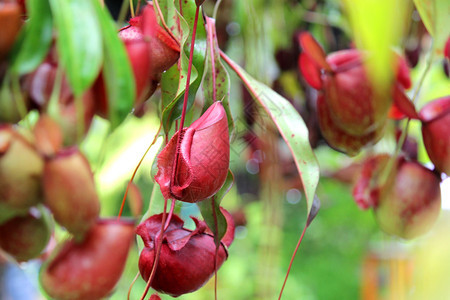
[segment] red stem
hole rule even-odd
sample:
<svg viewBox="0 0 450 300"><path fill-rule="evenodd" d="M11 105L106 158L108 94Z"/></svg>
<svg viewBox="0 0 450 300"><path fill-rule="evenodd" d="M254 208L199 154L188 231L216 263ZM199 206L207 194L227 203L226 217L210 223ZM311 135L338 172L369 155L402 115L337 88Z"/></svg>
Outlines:
<svg viewBox="0 0 450 300"><path fill-rule="evenodd" d="M229 67L233 69L240 78L246 85L249 90L252 94L257 95L257 91L252 87L246 78L244 78L235 63L222 51L220 51L220 55L223 60L227 63ZM305 233L308 226L308 223L306 223L298 242L291 258L291 260L281 289L278 300L280 300L282 296L291 268L296 255L303 238Z"/></svg>
<svg viewBox="0 0 450 300"><path fill-rule="evenodd" d="M220 245L220 241L217 241L218 229L218 223L214 200L214 195L211 202L214 220L214 238L216 246L215 253L214 266L215 278L214 286L215 296L215 300L219 299L218 298L218 291L217 293L218 287L217 267L218 258L218 254Z"/></svg>
<svg viewBox="0 0 450 300"><path fill-rule="evenodd" d="M179 152L182 134L187 107L189 92L190 77L192 69L193 56L194 50L196 31L198 22L199 6L197 6L196 11L193 28L188 68L186 81L186 85L182 113L180 122L179 133L177 143L177 151L175 156L174 165L171 181L170 185L172 186L176 177L175 177L178 167L178 162ZM166 228L166 223L167 211L166 213L167 205L167 199L165 199L164 205L163 216L161 225L161 229L160 233L156 237L157 247L151 273L149 278L144 292L141 298L143 300L147 294L152 282L153 278L154 278L159 261L161 248L162 248L163 235ZM171 210L169 213L169 217L167 220L169 223L173 212L174 207L175 203L175 200L172 200Z"/></svg>
<svg viewBox="0 0 450 300"><path fill-rule="evenodd" d="M208 33L208 37L210 49L210 55L212 72L213 90L213 102L217 102L216 80L216 76L215 59L214 55L215 51L214 42L214 37L213 39L214 32L213 27L211 23L215 21L208 18L207 21Z"/></svg>
<svg viewBox="0 0 450 300"><path fill-rule="evenodd" d="M258 95L258 93L252 86L248 80L242 76L242 75L239 69L237 68L236 63L231 60L223 51L219 50L220 51L220 55L221 57L228 65L238 76L245 84L248 89L249 89L250 93L254 95Z"/></svg>
<svg viewBox="0 0 450 300"><path fill-rule="evenodd" d="M179 10L181 15L183 15L182 4L182 0L179 0Z"/></svg>
<svg viewBox="0 0 450 300"><path fill-rule="evenodd" d="M183 128L184 124L187 107L189 93L190 81L192 67L194 50L196 34L196 32L198 21L199 11L199 7L197 7L196 10L193 28L192 35L190 53L188 68L186 81L186 85L183 103L182 113L180 121L180 130ZM179 147L180 137L179 135L178 141L178 145Z"/></svg>
<svg viewBox="0 0 450 300"><path fill-rule="evenodd" d="M215 298L213 299L217 300L218 298L218 279L217 272L218 256L220 244L218 245L216 245L215 255L214 266L214 292Z"/></svg>
<svg viewBox="0 0 450 300"><path fill-rule="evenodd" d="M164 231L167 230L168 227L174 211L175 206L175 202L176 202L173 198L172 200L171 207L169 213L169 214L164 227Z"/></svg>
<svg viewBox="0 0 450 300"><path fill-rule="evenodd" d="M128 291L127 296L127 300L130 300L131 291L134 285L140 274L140 272L138 271L131 284Z"/></svg>
<svg viewBox="0 0 450 300"><path fill-rule="evenodd" d="M144 300L147 294L152 282L153 278L155 277L156 269L159 263L160 255L161 250L162 246L163 237L165 229L165 225L167 214L166 209L167 211L167 201L166 198L164 202L163 215L161 225L161 229L159 233L156 235L155 240L157 247L151 273L148 280L143 294L140 299L140 300Z"/></svg>
<svg viewBox="0 0 450 300"><path fill-rule="evenodd" d="M171 188L175 183L176 176L178 169L178 160L180 152L180 146L182 138L182 135L187 107L189 93L190 79L192 68L195 39L199 12L199 8L197 5L195 16L192 34L190 53L188 68L186 79L186 85L183 103L182 113L178 133L179 133L177 141L176 154L174 159L172 176L170 184Z"/></svg>
<svg viewBox="0 0 450 300"><path fill-rule="evenodd" d="M161 9L159 5L159 1L158 0L154 0L153 2L155 5L157 10L160 17L161 23L164 28L166 31L174 40L179 46L179 42L177 38L169 28L166 23L163 17L163 15ZM179 26L179 19L177 18L178 28Z"/></svg>
<svg viewBox="0 0 450 300"><path fill-rule="evenodd" d="M298 242L291 258L287 272L281 289L278 299L279 300L281 299L285 286L290 272L291 268L297 252L301 243L305 233L308 226L309 225L305 224L304 228Z"/></svg>

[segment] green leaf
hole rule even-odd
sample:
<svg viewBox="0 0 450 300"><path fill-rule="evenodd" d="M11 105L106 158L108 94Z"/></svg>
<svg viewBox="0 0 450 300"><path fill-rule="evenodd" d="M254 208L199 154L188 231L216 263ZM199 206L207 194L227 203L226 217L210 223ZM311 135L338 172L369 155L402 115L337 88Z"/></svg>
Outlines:
<svg viewBox="0 0 450 300"><path fill-rule="evenodd" d="M159 20L161 27L163 22L164 21L177 41L181 41L187 37L187 32L183 32L182 28L182 24L178 24L180 15L174 3L174 0L163 0L154 2L154 7L156 15ZM162 11L160 16L158 9L158 5Z"/></svg>
<svg viewBox="0 0 450 300"><path fill-rule="evenodd" d="M234 129L234 121L231 113L229 104L230 84L229 75L222 63L220 57L220 50L218 46L217 36L216 35L215 20L205 16L207 32L207 44L206 65L206 69L204 73L202 85L205 102L204 112L214 101L221 101L227 114L228 124L230 136L232 136ZM214 63L214 71L213 68L213 61Z"/></svg>
<svg viewBox="0 0 450 300"><path fill-rule="evenodd" d="M228 193L232 186L234 181L234 177L231 171L229 169L227 177L223 186L213 197L209 198L197 203L202 214L203 218L214 235L215 244L218 245L225 234L227 229L227 225L226 218L220 210L220 204L225 195Z"/></svg>
<svg viewBox="0 0 450 300"><path fill-rule="evenodd" d="M10 73L6 73L2 80L0 84L0 123L16 123L20 121L27 113L27 111L24 99L20 92L19 81L18 76L13 76L12 77ZM12 80L13 81L18 84L13 84ZM13 88L13 87L17 86L17 89Z"/></svg>
<svg viewBox="0 0 450 300"><path fill-rule="evenodd" d="M449 16L450 12L450 2L447 0L414 0L414 2L423 22L426 27L428 31L434 38L433 45L434 50L438 55L443 55L443 51L445 46L446 41L450 36L450 20Z"/></svg>
<svg viewBox="0 0 450 300"><path fill-rule="evenodd" d="M434 35L434 24L433 20L434 10L434 1L432 0L415 0L413 1L420 15L421 19L423 22L428 31L431 35Z"/></svg>
<svg viewBox="0 0 450 300"><path fill-rule="evenodd" d="M76 97L81 96L84 91L91 86L98 75L103 61L103 57L102 34L95 6L98 6L97 1L87 0L50 0L51 9L54 18L57 35L57 47L60 60L65 71L70 84Z"/></svg>
<svg viewBox="0 0 450 300"><path fill-rule="evenodd" d="M180 60L168 70L162 74L161 81L161 106L163 127L166 134L169 132L172 125L170 114L173 107L180 99L185 88L187 77L187 72L189 57L187 57L184 49L186 42L189 37L189 26L179 13L173 1L169 0L160 3L162 16L167 25L180 43L180 48L184 50L180 52ZM191 83L197 76L197 72L194 66L191 73ZM159 16L158 13L155 15Z"/></svg>
<svg viewBox="0 0 450 300"><path fill-rule="evenodd" d="M183 17L178 13L172 1L168 1L166 5L161 7L163 15L174 16L174 9L178 17L179 22L173 17L165 20L169 28L181 28L181 49L179 65L175 65L162 75L161 83L162 101L161 99L162 115L162 119L165 133L169 132L174 121L181 117L185 87L186 87L187 73L189 61L192 33L196 8L195 1L183 1L182 4ZM194 102L196 93L200 85L203 76L206 51L206 32L201 10L200 10L195 41L191 76L187 109L191 108ZM163 9L166 9L172 12L164 12Z"/></svg>
<svg viewBox="0 0 450 300"><path fill-rule="evenodd" d="M106 91L108 102L108 117L111 123L112 129L116 128L128 115L131 111L134 105L135 93L134 76L126 51L125 46L119 38L115 27L111 17L108 12L97 3L99 1L94 1L97 15L101 28L101 32L103 36L104 61L102 74L105 82Z"/></svg>
<svg viewBox="0 0 450 300"><path fill-rule="evenodd" d="M42 0L38 1L27 1L29 19L22 30L17 42L15 43L11 59L11 72L17 75L22 75L33 71L43 60L48 52L51 44L52 38L53 21L49 3L48 0Z"/></svg>
<svg viewBox="0 0 450 300"><path fill-rule="evenodd" d="M232 60L222 53L222 57L225 61L236 73L257 102L259 102L264 109L271 118L277 127L281 135L287 144L293 157L302 182L307 200L307 215L309 215L313 206L315 192L319 179L319 166L308 139L308 130L303 120L290 102L264 84L254 79Z"/></svg>
<svg viewBox="0 0 450 300"><path fill-rule="evenodd" d="M364 62L365 66L371 72L367 72L369 79L380 93L389 93L394 75L391 68L387 67L393 64L394 59L392 48L400 46L409 27L409 22L411 18L411 13L410 2L403 0L344 0L343 2L352 30L352 37L355 42L357 48L371 54ZM386 105L381 108L380 114L385 115Z"/></svg>
<svg viewBox="0 0 450 300"><path fill-rule="evenodd" d="M444 54L444 50L446 41L450 38L450 2L446 0L435 0L435 9L436 13L435 18L435 31L433 47L437 54L442 55Z"/></svg>

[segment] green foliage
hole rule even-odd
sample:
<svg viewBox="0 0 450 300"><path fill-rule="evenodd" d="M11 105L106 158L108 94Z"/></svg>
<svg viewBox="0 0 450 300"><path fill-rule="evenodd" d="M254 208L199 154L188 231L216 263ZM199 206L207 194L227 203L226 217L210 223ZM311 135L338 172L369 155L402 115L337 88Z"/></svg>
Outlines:
<svg viewBox="0 0 450 300"><path fill-rule="evenodd" d="M106 88L106 92L108 104L108 117L111 123L111 127L114 129L123 121L133 108L135 96L134 76L123 44L119 39L114 25L111 21L110 15L105 10L101 8L99 3L95 2L94 4L100 25L103 38L103 51L104 61L102 73L104 77Z"/></svg>
<svg viewBox="0 0 450 300"><path fill-rule="evenodd" d="M173 16L165 20L169 28L180 28L180 45L181 50L179 63L181 68L175 65L163 74L161 81L162 98L161 102L162 118L165 133L169 132L172 126L173 122L181 117L185 87L186 85L193 26L194 26L194 18L197 6L194 1L181 1L182 5L183 17L179 13L180 8L177 9L173 1L168 1L166 5L161 7L164 15ZM203 18L199 17L196 32L194 50L187 109L190 110L194 102L196 93L203 77L206 51L206 32ZM201 16L201 8L199 15Z"/></svg>
<svg viewBox="0 0 450 300"><path fill-rule="evenodd" d="M334 299L336 295L343 299L359 299L359 288L361 281L361 263L367 251L369 242L377 231L373 216L369 211L363 212L358 209L351 195L350 187L335 180L322 177L317 192L322 204L322 209L309 228L301 247L299 258L295 261L293 266L294 272L288 282L287 294L291 285L300 282L309 293L311 299ZM291 243L294 239L298 238L295 230L305 222L297 217L290 204L285 204L286 219L285 228L284 243ZM290 249L283 249L283 261L286 266L290 253Z"/></svg>
<svg viewBox="0 0 450 300"><path fill-rule="evenodd" d="M229 103L230 83L229 75L222 63L220 57L220 51L217 40L217 36L215 24L215 20L206 16L207 45L206 64L202 85L205 101L203 112L215 101L221 101L226 111L230 135L232 140L234 129L234 122Z"/></svg>
<svg viewBox="0 0 450 300"><path fill-rule="evenodd" d="M61 1L49 0L55 24L56 32L58 36L56 43L60 60L74 93L77 98L90 86L98 76L103 60L102 33L97 11L95 7L100 5L96 2L88 0L79 0Z"/></svg>
<svg viewBox="0 0 450 300"><path fill-rule="evenodd" d="M285 99L267 86L256 80L246 73L240 66L228 59L226 61L238 75L254 98L260 103L276 125L280 133L287 144L293 157L303 183L307 199L307 214L309 215L313 204L314 196L319 179L319 167L315 156L310 145L308 137L308 130L302 118L291 104Z"/></svg>
<svg viewBox="0 0 450 300"><path fill-rule="evenodd" d="M450 21L448 16L450 9L450 5L448 1L442 0L414 0L414 3L420 14L422 20L428 31L434 38L434 43L433 47L438 54L442 55L445 43L449 37L450 33Z"/></svg>
<svg viewBox="0 0 450 300"><path fill-rule="evenodd" d="M206 223L213 233L216 246L218 246L221 240L225 234L227 229L227 225L225 217L220 210L220 203L231 188L234 181L234 177L231 171L229 171L225 182L221 189L212 197L208 199L202 201L198 203L201 213Z"/></svg>
<svg viewBox="0 0 450 300"><path fill-rule="evenodd" d="M48 51L52 40L52 36L53 20L49 2L45 0L41 1L31 1L27 2L30 20L26 24L13 49L11 59L11 72L22 75L32 71L41 63Z"/></svg>

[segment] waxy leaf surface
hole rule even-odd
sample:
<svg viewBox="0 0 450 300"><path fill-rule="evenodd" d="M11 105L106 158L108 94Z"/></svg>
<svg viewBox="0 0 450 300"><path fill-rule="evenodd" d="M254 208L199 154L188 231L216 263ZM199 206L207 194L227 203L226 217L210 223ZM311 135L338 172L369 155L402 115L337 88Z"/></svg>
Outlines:
<svg viewBox="0 0 450 300"><path fill-rule="evenodd" d="M108 108L109 118L112 128L117 127L126 117L131 111L134 104L135 94L135 87L133 79L133 74L124 45L120 40L113 22L110 15L103 9L97 1L94 1L103 36L104 54L103 76L104 76L108 101Z"/></svg>
<svg viewBox="0 0 450 300"><path fill-rule="evenodd" d="M99 5L98 1L82 0L50 0L50 4L55 23L55 27L57 35L57 46L59 57L75 96L80 96L85 90L91 86L99 74L103 59L102 31L100 25L99 15L94 7Z"/></svg>
<svg viewBox="0 0 450 300"><path fill-rule="evenodd" d="M230 136L233 136L234 127L234 123L229 104L230 85L229 80L229 75L222 63L220 57L220 51L218 44L214 19L207 17L206 16L207 40L206 68L204 73L202 85L205 102L204 112L214 101L221 101L225 109L227 116Z"/></svg>
<svg viewBox="0 0 450 300"><path fill-rule="evenodd" d="M179 22L174 13L170 11L178 10L173 3L167 2L166 6L160 6L164 15L174 16L166 20L168 28L181 28L182 33L182 37L180 42L182 50L180 54L180 61L162 75L161 84L162 102L161 100L162 110L162 119L165 133L168 133L174 121L180 117L182 112L184 92L186 86L187 74L192 33L196 8L195 2L189 1L182 1L182 7L183 17L177 12ZM203 75L206 51L206 35L205 26L202 15L202 10L200 10L196 33L194 51L187 110L191 108L195 98L196 93L200 85ZM170 12L163 12L164 8Z"/></svg>
<svg viewBox="0 0 450 300"><path fill-rule="evenodd" d="M11 71L20 75L33 71L42 61L47 53L50 47L52 39L53 20L48 0L41 0L39 1L28 1L28 8L29 20L26 24L12 52L11 67Z"/></svg>
<svg viewBox="0 0 450 300"><path fill-rule="evenodd" d="M414 3L419 13L422 20L428 31L434 38L433 47L437 54L442 55L444 50L446 40L450 37L450 20L449 16L450 12L450 2L446 0L414 0Z"/></svg>
<svg viewBox="0 0 450 300"><path fill-rule="evenodd" d="M231 188L234 181L234 177L231 171L229 171L225 182L221 189L212 197L198 203L201 213L205 221L208 226L212 231L214 235L214 239L217 246L220 241L224 236L227 230L227 222L225 217L220 209L220 204L222 200Z"/></svg>
<svg viewBox="0 0 450 300"><path fill-rule="evenodd" d="M304 187L307 200L307 215L309 215L312 209L315 193L319 178L319 166L308 139L308 130L302 118L291 104L283 97L262 83L256 80L248 74L238 65L225 55L223 53L222 57L231 68L236 72L252 95L261 105L274 122L283 138L287 144L292 154Z"/></svg>

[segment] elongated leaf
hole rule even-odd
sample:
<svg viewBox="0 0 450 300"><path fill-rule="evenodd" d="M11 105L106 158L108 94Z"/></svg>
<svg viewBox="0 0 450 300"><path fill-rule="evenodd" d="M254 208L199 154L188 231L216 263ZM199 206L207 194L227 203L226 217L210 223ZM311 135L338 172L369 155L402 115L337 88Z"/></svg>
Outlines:
<svg viewBox="0 0 450 300"><path fill-rule="evenodd" d="M180 98L185 88L187 77L187 73L189 58L186 54L185 48L186 42L189 37L189 26L179 13L173 1L169 0L161 1L161 9L162 17L169 28L172 28L172 32L179 41L181 50L179 63L173 66L162 75L161 82L161 111L163 112L163 116L162 120L165 133L168 133L172 125L169 117L173 107ZM197 72L194 65L191 72L191 83L197 76Z"/></svg>
<svg viewBox="0 0 450 300"><path fill-rule="evenodd" d="M442 55L444 54L444 50L446 41L450 36L450 2L446 0L435 0L435 9L436 13L435 22L435 30L436 34L434 36L435 40L433 46L437 54Z"/></svg>
<svg viewBox="0 0 450 300"><path fill-rule="evenodd" d="M433 19L434 15L434 0L413 0L414 3L420 15L420 17L428 31L433 37L434 34L434 23Z"/></svg>
<svg viewBox="0 0 450 300"><path fill-rule="evenodd" d="M427 30L434 39L433 45L434 51L438 54L442 56L446 40L450 37L450 20L449 16L450 10L450 2L446 0L413 0L414 3Z"/></svg>
<svg viewBox="0 0 450 300"><path fill-rule="evenodd" d="M57 35L57 47L61 62L73 91L76 96L81 96L84 91L91 86L98 75L103 61L103 57L102 34L97 14L95 7L98 1L84 0L50 0L51 9L54 18Z"/></svg>
<svg viewBox="0 0 450 300"><path fill-rule="evenodd" d="M12 87L10 74L7 73L3 78L0 84L0 123L15 123L19 122L26 113L26 108L21 94L17 92L17 90Z"/></svg>
<svg viewBox="0 0 450 300"><path fill-rule="evenodd" d="M447 0L414 0L414 2L423 22L427 29L429 33L433 36L434 40L433 47L437 54L442 55L446 40L450 37L450 20L449 16L450 12L450 2Z"/></svg>
<svg viewBox="0 0 450 300"><path fill-rule="evenodd" d="M53 21L49 3L48 0L42 0L38 1L27 1L29 20L25 25L18 40L15 45L12 54L10 71L18 75L22 75L33 71L43 60L48 52L51 44L52 38Z"/></svg>
<svg viewBox="0 0 450 300"><path fill-rule="evenodd" d="M224 184L220 190L214 196L210 198L197 203L200 209L202 215L205 221L214 234L214 239L217 246L225 234L227 229L227 225L226 218L220 210L220 204L225 195L228 193L232 186L234 181L234 177L231 171L229 170L226 180Z"/></svg>
<svg viewBox="0 0 450 300"><path fill-rule="evenodd" d="M215 101L222 101L224 107L227 115L230 137L231 137L234 131L234 121L230 110L229 101L230 88L229 75L222 63L220 57L220 50L219 50L214 19L206 17L207 39L207 44L206 65L202 84L205 101L204 111Z"/></svg>
<svg viewBox="0 0 450 300"><path fill-rule="evenodd" d="M411 2L403 0L374 0L360 1L344 0L342 3L347 12L348 17L351 25L353 38L358 49L366 51L370 53L370 57L364 61L365 67L370 72L367 72L369 79L378 91L387 93L390 89L393 74L391 68L387 67L393 64L395 58L391 48L399 46L406 32L410 18L410 8Z"/></svg>
<svg viewBox="0 0 450 300"><path fill-rule="evenodd" d="M181 28L181 45L180 62L162 75L161 83L162 99L161 105L162 107L162 119L164 127L164 131L168 133L174 121L180 117L182 112L184 94L187 78L187 74L192 35L192 31L194 23L196 7L195 1L182 1L182 6L183 16L180 15L172 1L168 1L161 9L175 10L178 16L178 22L175 17L165 20L169 28ZM200 11L197 26L192 68L187 109L189 110L194 102L196 93L200 85L203 76L206 51L206 32L201 10ZM163 12L163 15L174 16L173 12Z"/></svg>
<svg viewBox="0 0 450 300"><path fill-rule="evenodd" d="M177 41L181 41L187 37L187 32L183 32L182 28L182 24L178 24L179 16L180 15L174 3L174 0L160 0L158 1L154 1L154 6L157 18L162 27L164 21L168 27L171 31L171 33ZM160 11L158 10L158 6L160 7ZM161 12L161 15L158 13Z"/></svg>
<svg viewBox="0 0 450 300"><path fill-rule="evenodd" d="M302 118L291 104L287 100L264 84L256 80L246 73L243 69L224 54L222 53L222 57L225 61L236 73L240 77L244 84L256 101L260 103L264 109L274 122L283 138L287 144L292 154L304 187L305 193L307 200L307 214L310 214L313 204L315 192L319 178L319 166L308 139L308 130Z"/></svg>
<svg viewBox="0 0 450 300"><path fill-rule="evenodd" d="M94 1L97 15L99 20L103 37L104 60L103 69L103 74L105 81L108 104L108 113L112 128L117 127L126 117L131 111L134 105L135 93L134 77L124 45L117 35L117 32L111 17L108 12L101 7L98 1Z"/></svg>

